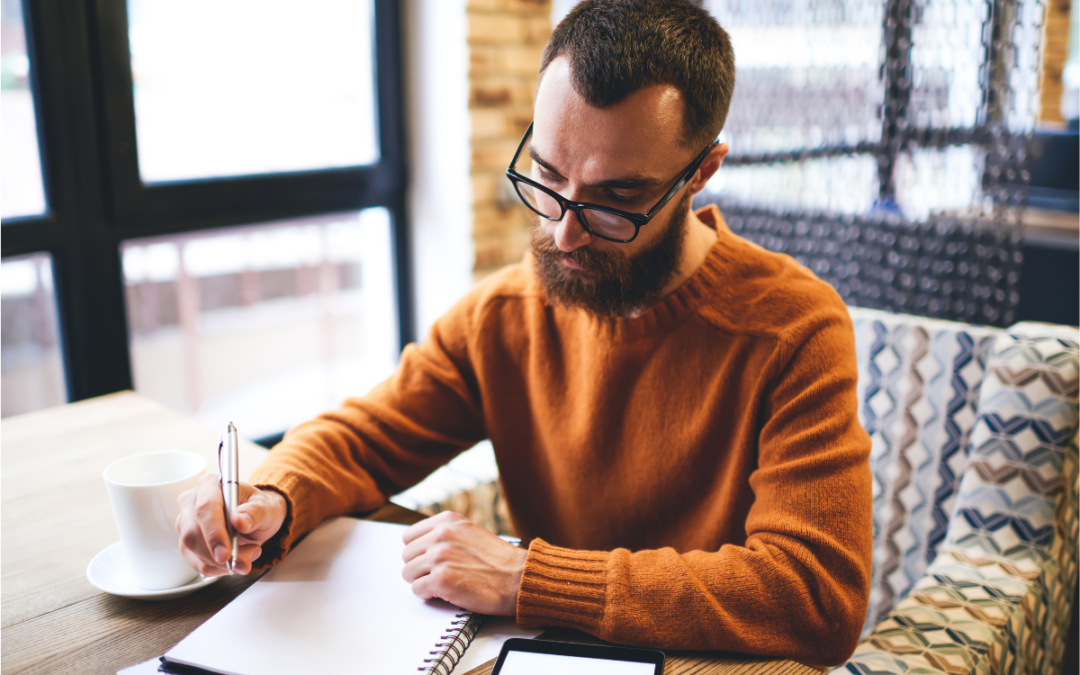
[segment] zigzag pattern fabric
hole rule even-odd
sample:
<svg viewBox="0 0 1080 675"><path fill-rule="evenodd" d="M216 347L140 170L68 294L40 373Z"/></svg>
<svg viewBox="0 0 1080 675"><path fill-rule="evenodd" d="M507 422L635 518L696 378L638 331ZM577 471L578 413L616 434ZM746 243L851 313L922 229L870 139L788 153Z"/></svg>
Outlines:
<svg viewBox="0 0 1080 675"><path fill-rule="evenodd" d="M948 515L946 537L938 544L918 526L926 517L896 515L901 509L916 513L915 493L935 496L946 493L947 477L939 472L934 483L912 493L908 487L934 472L919 471L932 452L913 454L911 436L878 429L872 470L885 498L875 497L875 594L868 623L873 626L847 664L833 671L856 673L1056 673L1064 651L1077 572L1078 439L1078 335L1074 329L1020 324L989 338L982 328L953 325L953 335L968 334L975 354L990 340L980 366L985 374L976 396L975 416L957 452L967 460L950 462L954 482L951 507L935 501L935 507ZM883 337L874 342L866 336L890 336L910 349L908 384L893 380L896 400L912 401L927 372L914 364L934 341L926 320L913 317L874 317L861 310L852 310L861 345L860 364L875 361L880 380L901 366L880 368ZM866 420L888 426L874 408L874 372L860 371ZM898 573L921 552L931 561L919 579ZM916 402L909 413L891 413L909 418L895 430L919 421ZM906 322L909 329L923 327L925 335L910 336L901 325ZM932 415L916 435L928 439ZM906 530L893 524L905 518L913 526ZM883 604L890 598L898 601L893 608ZM879 449L878 442L896 446ZM974 382L964 380L969 392Z"/></svg>
<svg viewBox="0 0 1080 675"><path fill-rule="evenodd" d="M872 439L871 467L874 493L874 566L870 604L864 631L865 636L923 576L945 537L959 480L967 466L968 437L975 426L977 403L988 357L1000 329L981 327L860 308L850 308L855 329L859 377L860 420Z"/></svg>

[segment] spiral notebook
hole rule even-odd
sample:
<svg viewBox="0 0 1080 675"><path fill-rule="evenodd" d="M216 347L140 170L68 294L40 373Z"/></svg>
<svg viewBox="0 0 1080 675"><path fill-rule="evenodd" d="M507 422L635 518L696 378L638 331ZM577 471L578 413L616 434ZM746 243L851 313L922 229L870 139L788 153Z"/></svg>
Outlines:
<svg viewBox="0 0 1080 675"><path fill-rule="evenodd" d="M335 673L425 673L448 675L461 660L484 619L441 601L424 601L416 597L401 576L404 526L336 517L313 531L278 565L163 656L164 667L177 672L207 672L225 675L284 675L302 672Z"/></svg>

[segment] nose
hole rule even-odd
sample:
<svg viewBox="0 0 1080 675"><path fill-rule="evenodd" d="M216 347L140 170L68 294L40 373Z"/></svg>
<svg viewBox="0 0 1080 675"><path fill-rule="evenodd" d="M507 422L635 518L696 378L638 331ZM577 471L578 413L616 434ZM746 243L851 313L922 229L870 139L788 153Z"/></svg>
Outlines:
<svg viewBox="0 0 1080 675"><path fill-rule="evenodd" d="M561 251L570 252L591 243L596 238L585 230L574 211L567 209L562 219L556 223L554 238L555 243Z"/></svg>

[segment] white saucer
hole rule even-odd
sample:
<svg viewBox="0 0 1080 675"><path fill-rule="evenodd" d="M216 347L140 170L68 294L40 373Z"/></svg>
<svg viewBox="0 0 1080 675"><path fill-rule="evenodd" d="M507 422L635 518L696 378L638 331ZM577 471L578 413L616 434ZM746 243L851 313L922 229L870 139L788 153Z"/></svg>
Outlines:
<svg viewBox="0 0 1080 675"><path fill-rule="evenodd" d="M86 572L87 579L93 586L107 593L135 599L150 600L166 600L185 596L222 578L199 575L189 583L176 588L157 590L148 590L135 586L131 579L122 543L118 542L98 553L90 563Z"/></svg>

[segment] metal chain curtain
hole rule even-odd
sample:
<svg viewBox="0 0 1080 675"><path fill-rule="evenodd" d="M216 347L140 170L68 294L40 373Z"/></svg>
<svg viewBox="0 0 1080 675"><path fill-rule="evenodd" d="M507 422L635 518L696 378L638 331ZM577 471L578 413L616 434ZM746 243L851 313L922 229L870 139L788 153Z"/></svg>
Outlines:
<svg viewBox="0 0 1080 675"><path fill-rule="evenodd" d="M766 248L790 254L836 288L850 305L1006 327L1016 319L1021 260L1020 218L1029 176L1026 166L1037 111L1038 47L1044 6L1031 0L890 0L881 4L859 0L708 0L704 3L733 37L738 78L723 138L732 152L697 204L718 203L732 231Z"/></svg>

